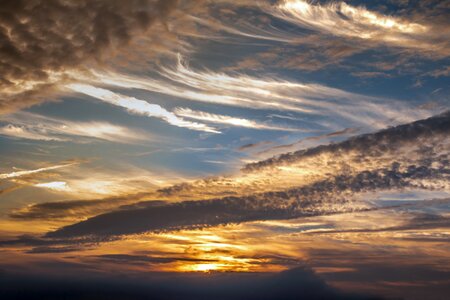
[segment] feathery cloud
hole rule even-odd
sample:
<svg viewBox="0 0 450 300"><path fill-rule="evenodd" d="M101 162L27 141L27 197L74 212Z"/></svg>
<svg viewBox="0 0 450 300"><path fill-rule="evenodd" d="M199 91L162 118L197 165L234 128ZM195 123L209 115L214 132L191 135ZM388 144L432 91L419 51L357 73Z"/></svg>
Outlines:
<svg viewBox="0 0 450 300"><path fill-rule="evenodd" d="M364 40L376 44L385 44L397 47L416 49L425 52L432 52L444 57L449 55L448 33L446 30L437 32L435 28L431 25L419 23L398 17L391 16L387 16L377 12L371 11L361 6L359 7L352 6L344 2L332 2L321 4L303 0L284 0L274 7L271 12L274 16L302 27L318 31L327 34L348 38Z"/></svg>
<svg viewBox="0 0 450 300"><path fill-rule="evenodd" d="M242 118L238 118L225 115L222 115L200 111L192 110L188 108L175 108L174 113L179 116L192 119L201 121L214 123L248 128L266 130L292 131L301 131L301 129L292 128L266 124L251 120Z"/></svg>
<svg viewBox="0 0 450 300"><path fill-rule="evenodd" d="M43 172L54 170L71 166L72 166L78 163L77 162L73 162L71 163L61 164L52 166L44 167L36 169L30 170L15 171L13 172L0 174L0 179L7 179L30 175L38 173Z"/></svg>
<svg viewBox="0 0 450 300"><path fill-rule="evenodd" d="M120 107L126 108L129 113L159 118L174 126L188 128L188 129L215 133L220 133L220 132L204 124L194 122L186 121L178 117L173 113L168 111L159 105L151 104L146 101L123 95L120 95L105 89L83 84L68 84L66 87L76 92L81 93Z"/></svg>
<svg viewBox="0 0 450 300"><path fill-rule="evenodd" d="M0 127L0 135L8 136L13 138L48 141L60 141L87 142L89 138L102 140L119 143L136 143L151 139L151 135L142 131L143 130L133 129L101 121L80 122L64 120L25 112L20 112L0 117L0 121L7 124Z"/></svg>
<svg viewBox="0 0 450 300"><path fill-rule="evenodd" d="M386 99L362 95L314 83L303 83L268 77L258 77L237 73L228 74L207 70L199 71L190 68L180 55L174 68L163 66L159 74L164 80L147 77L138 77L113 73L104 73L94 72L93 76L83 80L101 84L126 88L137 88L195 101L254 109L289 111L302 114L332 117L336 122L343 121L352 122L355 126L362 125L378 128L384 127L384 121L394 119L398 122L408 122L428 116L427 112L413 109L402 103L393 99Z"/></svg>

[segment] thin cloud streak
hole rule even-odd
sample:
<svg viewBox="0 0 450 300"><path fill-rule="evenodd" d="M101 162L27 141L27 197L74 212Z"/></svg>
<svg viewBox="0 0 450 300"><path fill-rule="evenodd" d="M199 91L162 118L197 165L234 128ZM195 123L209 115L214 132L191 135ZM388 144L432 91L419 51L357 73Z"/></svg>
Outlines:
<svg viewBox="0 0 450 300"><path fill-rule="evenodd" d="M0 179L7 179L30 175L42 172L54 170L71 166L72 166L78 163L76 162L72 162L74 163L63 164L46 167L30 170L17 171L13 172L0 174Z"/></svg>
<svg viewBox="0 0 450 300"><path fill-rule="evenodd" d="M291 131L301 131L301 129L298 129L265 124L257 122L252 120L241 118L231 117L231 116L215 114L201 111L197 111L186 108L176 108L174 112L177 115L183 117L197 120L201 121L214 123L248 128L266 130Z"/></svg>
<svg viewBox="0 0 450 300"><path fill-rule="evenodd" d="M134 129L112 124L107 122L101 121L78 122L58 119L50 117L24 112L20 112L4 117L0 117L0 121L8 123L0 128L0 135L8 136L13 138L48 141L55 141L88 142L87 138L99 139L112 142L125 143L136 143L152 139L151 135L140 130Z"/></svg>
<svg viewBox="0 0 450 300"><path fill-rule="evenodd" d="M99 84L114 86L130 89L136 88L177 97L182 99L244 108L266 110L288 111L296 113L329 117L334 119L338 128L339 121L351 121L356 126L362 125L378 129L383 128L387 120L394 119L398 123L409 122L429 116L429 112L414 109L393 99L385 99L358 94L314 83L303 83L267 77L258 77L237 73L228 74L206 70L199 71L190 68L180 55L177 64L173 67L162 67L158 74L164 79L157 79L149 77L140 77L111 73L104 73L94 72L91 77L86 77L83 81L95 81Z"/></svg>
<svg viewBox="0 0 450 300"><path fill-rule="evenodd" d="M117 94L111 91L105 89L83 84L70 84L65 86L76 92L84 94L106 102L121 107L126 108L129 113L159 118L174 126L186 128L193 130L202 131L213 133L221 133L215 129L204 124L194 122L186 121L178 117L173 113L168 111L159 105L149 103L143 100L135 99L137 98Z"/></svg>
<svg viewBox="0 0 450 300"><path fill-rule="evenodd" d="M49 182L34 184L35 188L36 187L44 188L57 191L66 191L70 190L70 188L65 181L53 181L53 182Z"/></svg>

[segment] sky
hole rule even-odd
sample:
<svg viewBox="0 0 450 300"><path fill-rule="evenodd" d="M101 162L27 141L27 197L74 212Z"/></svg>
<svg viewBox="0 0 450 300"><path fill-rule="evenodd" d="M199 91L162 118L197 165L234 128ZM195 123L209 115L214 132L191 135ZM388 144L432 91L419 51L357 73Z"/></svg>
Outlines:
<svg viewBox="0 0 450 300"><path fill-rule="evenodd" d="M295 299L449 299L450 287L450 0L313 1L309 0L78 0L2 0L0 10L0 299Z"/></svg>

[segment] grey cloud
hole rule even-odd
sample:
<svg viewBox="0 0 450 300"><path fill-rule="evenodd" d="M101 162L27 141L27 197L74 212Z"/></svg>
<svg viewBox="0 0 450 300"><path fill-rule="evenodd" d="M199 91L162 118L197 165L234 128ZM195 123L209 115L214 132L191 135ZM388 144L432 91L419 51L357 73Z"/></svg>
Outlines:
<svg viewBox="0 0 450 300"><path fill-rule="evenodd" d="M147 193L140 193L136 194L123 196L111 197L102 199L80 200L74 200L55 202L46 202L34 204L25 207L14 211L9 214L9 217L17 219L27 220L38 219L55 219L78 218L87 217L85 216L103 212L106 210L116 208L121 205L125 205L125 203L136 201L148 195Z"/></svg>
<svg viewBox="0 0 450 300"><path fill-rule="evenodd" d="M42 101L49 92L54 92L53 85L69 78L63 71L79 69L82 64L95 64L101 62L106 56L114 54L114 50L127 44L136 33L144 32L157 20L164 20L177 4L177 0L131 0L124 5L123 1L117 0L89 0L75 1L53 0L4 0L0 8L0 87L1 91L0 112L7 112L15 109L19 109Z"/></svg>
<svg viewBox="0 0 450 300"><path fill-rule="evenodd" d="M200 259L184 257L177 257L163 256L165 257L157 256L140 255L118 254L104 254L102 255L93 256L93 258L101 259L102 260L120 263L127 263L125 264L134 263L148 263L155 264L168 263L180 261L201 262L214 262L215 260L204 259Z"/></svg>
<svg viewBox="0 0 450 300"><path fill-rule="evenodd" d="M257 148L271 144L273 143L270 141L260 141L262 142L252 143L246 144L239 147L238 150L239 151L250 151L255 149L256 148Z"/></svg>
<svg viewBox="0 0 450 300"><path fill-rule="evenodd" d="M290 144L277 145L277 146L267 149L263 150L257 154L265 154L271 152L275 150L282 150L287 151L293 147L301 144L308 141L316 141L324 139L329 138L344 136L345 136L356 133L361 129L358 128L347 128L333 132L321 135L309 137L295 142Z"/></svg>
<svg viewBox="0 0 450 300"><path fill-rule="evenodd" d="M148 206L143 202L137 207L132 206L93 217L84 221L63 227L55 231L47 233L46 237L63 238L94 235L103 236L112 236L139 233L150 231L155 232L199 228L231 223L238 223L259 220L286 219L298 217L328 214L339 212L368 209L368 206L354 206L351 200L353 194L362 192L393 189L401 189L407 187L427 188L426 184L421 186L421 181L426 179L449 181L450 170L443 167L436 169L423 166L409 166L400 171L400 164L394 163L390 169L381 169L374 171L365 171L355 175L338 175L331 179L321 181L302 187L279 192L268 192L249 196L233 197L200 201L187 201L176 203L155 205L150 201Z"/></svg>
<svg viewBox="0 0 450 300"><path fill-rule="evenodd" d="M62 253L78 251L83 248L79 247L68 246L66 247L54 247L43 246L39 247L35 247L25 253L34 254L53 253Z"/></svg>

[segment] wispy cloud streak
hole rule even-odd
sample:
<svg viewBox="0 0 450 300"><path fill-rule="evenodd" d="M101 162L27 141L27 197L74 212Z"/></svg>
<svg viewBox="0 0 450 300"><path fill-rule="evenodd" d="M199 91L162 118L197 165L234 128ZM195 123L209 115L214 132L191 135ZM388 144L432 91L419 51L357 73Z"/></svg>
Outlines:
<svg viewBox="0 0 450 300"><path fill-rule="evenodd" d="M445 56L448 55L448 45L446 41L447 37L445 31L437 32L433 25L422 24L402 18L384 15L380 13L369 10L361 6L359 7L352 6L344 2L330 2L323 4L300 0L285 0L273 7L270 13L283 20L297 25L306 28L318 31L323 33L346 38L359 39L371 42L375 44L384 44L399 47L415 49L427 52L434 52Z"/></svg>
<svg viewBox="0 0 450 300"><path fill-rule="evenodd" d="M225 115L222 115L199 111L192 110L188 108L178 108L173 112L177 115L183 117L197 120L201 121L214 123L234 126L238 127L242 127L256 129L268 130L291 131L300 131L300 129L291 128L278 126L274 125L266 124L243 118L238 118Z"/></svg>
<svg viewBox="0 0 450 300"><path fill-rule="evenodd" d="M23 139L47 141L60 141L83 142L87 142L89 138L104 140L112 142L125 143L134 143L151 139L150 135L138 129L133 129L117 125L102 121L78 122L58 119L41 115L23 112L20 112L0 118L1 121L7 124L0 127L0 135Z"/></svg>
<svg viewBox="0 0 450 300"><path fill-rule="evenodd" d="M86 81L96 81L100 84L129 88L137 88L195 101L254 109L289 111L303 114L332 117L337 121L351 121L355 126L360 125L377 128L384 127L385 120L394 119L398 122L408 122L428 116L426 112L415 110L393 99L386 99L362 95L314 83L303 83L268 77L258 77L237 73L230 74L205 70L199 71L190 68L180 55L175 67L161 67L159 74L164 80L147 77L136 77L112 73L94 73L94 78L87 78Z"/></svg>
<svg viewBox="0 0 450 300"><path fill-rule="evenodd" d="M95 98L120 107L126 108L129 113L136 114L159 118L174 126L188 128L188 129L215 133L219 133L217 130L204 124L184 120L176 116L174 113L170 112L159 105L151 104L146 101L123 95L120 95L105 89L83 84L68 84L66 87L72 90Z"/></svg>
<svg viewBox="0 0 450 300"><path fill-rule="evenodd" d="M0 174L0 179L7 179L30 175L42 172L54 170L71 166L77 164L76 162L72 162L74 163L70 163L57 165L46 167L30 170L17 171L13 172Z"/></svg>

